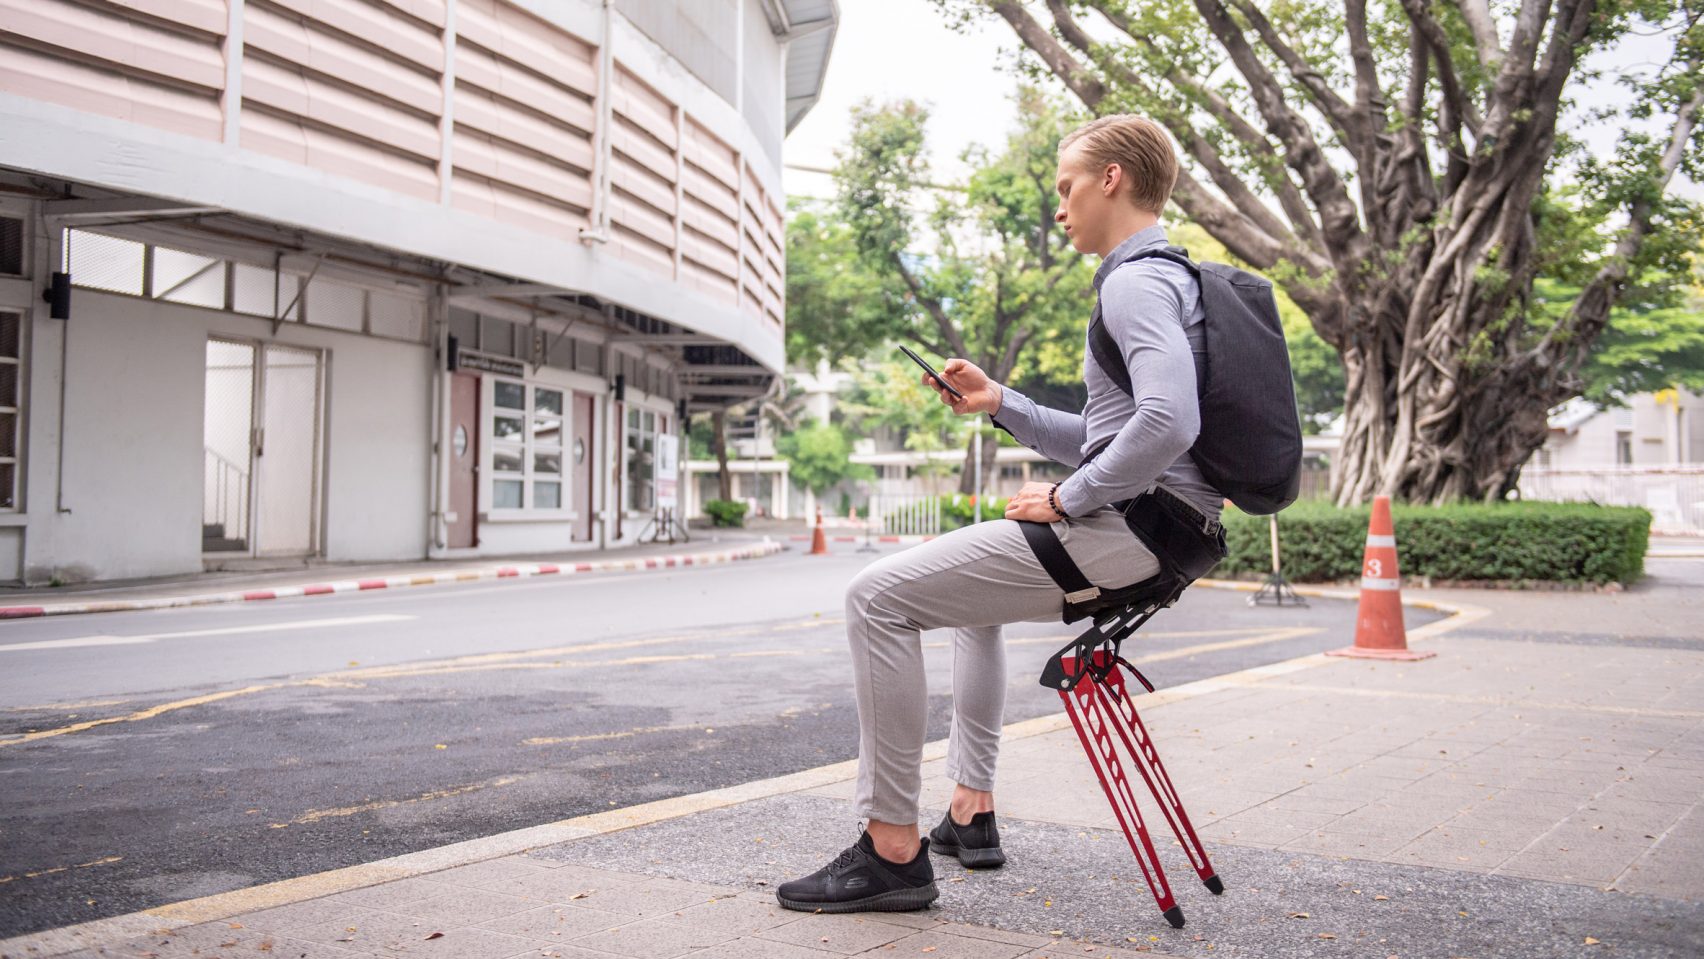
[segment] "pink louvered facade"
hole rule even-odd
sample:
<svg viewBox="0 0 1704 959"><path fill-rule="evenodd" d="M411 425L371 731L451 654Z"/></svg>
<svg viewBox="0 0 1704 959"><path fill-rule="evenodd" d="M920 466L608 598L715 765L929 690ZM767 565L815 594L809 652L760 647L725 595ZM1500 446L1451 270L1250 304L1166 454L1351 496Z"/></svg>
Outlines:
<svg viewBox="0 0 1704 959"><path fill-rule="evenodd" d="M714 101L684 80L684 70L657 70L655 53L614 45L605 89L599 3L584 0L170 0L0 0L0 93L224 148L261 178L282 163L300 183L383 191L548 241L577 243L587 231L599 234L597 254L761 322L762 335L779 343L784 313L783 214L778 155L760 148L738 105ZM781 116L780 75L776 76L776 118Z"/></svg>

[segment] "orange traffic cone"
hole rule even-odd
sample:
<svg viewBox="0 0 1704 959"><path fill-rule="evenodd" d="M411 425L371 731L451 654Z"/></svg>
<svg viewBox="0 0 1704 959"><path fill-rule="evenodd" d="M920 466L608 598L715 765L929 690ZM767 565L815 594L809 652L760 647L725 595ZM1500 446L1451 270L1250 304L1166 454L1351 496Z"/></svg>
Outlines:
<svg viewBox="0 0 1704 959"><path fill-rule="evenodd" d="M1364 554L1363 572L1354 646L1328 651L1327 655L1363 658L1410 661L1436 656L1434 651L1412 651L1407 646L1400 592L1400 578L1389 496L1375 496Z"/></svg>
<svg viewBox="0 0 1704 959"><path fill-rule="evenodd" d="M829 554L820 505L819 505L816 512L816 523L813 535L812 545L809 555L825 555Z"/></svg>

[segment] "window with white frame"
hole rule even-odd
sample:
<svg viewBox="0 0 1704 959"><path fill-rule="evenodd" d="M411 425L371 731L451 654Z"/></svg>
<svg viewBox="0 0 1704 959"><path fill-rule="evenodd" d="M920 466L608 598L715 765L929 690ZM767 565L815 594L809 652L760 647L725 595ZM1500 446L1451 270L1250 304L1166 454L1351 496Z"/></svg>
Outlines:
<svg viewBox="0 0 1704 959"><path fill-rule="evenodd" d="M492 458L491 509L562 510L563 506L564 390L493 378L490 423Z"/></svg>
<svg viewBox="0 0 1704 959"><path fill-rule="evenodd" d="M627 410L625 453L626 498L625 509L639 512L650 511L655 508L655 440L660 426L666 428L664 418L651 411L629 406Z"/></svg>

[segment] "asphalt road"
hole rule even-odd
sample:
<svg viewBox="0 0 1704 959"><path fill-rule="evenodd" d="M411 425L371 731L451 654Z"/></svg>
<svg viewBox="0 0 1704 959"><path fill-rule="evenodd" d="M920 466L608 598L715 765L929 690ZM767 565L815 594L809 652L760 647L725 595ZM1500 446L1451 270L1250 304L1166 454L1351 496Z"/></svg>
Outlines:
<svg viewBox="0 0 1704 959"><path fill-rule="evenodd" d="M761 561L700 569L440 587L204 608L33 620L0 628L0 939L629 805L778 775L855 757L855 720L841 620L844 585L871 556L844 545L826 559L793 551ZM1159 686L1172 685L1345 644L1352 633L1353 604L1317 600L1309 609L1251 609L1241 594L1196 589L1125 648ZM1035 682L1042 663L1076 628L1038 623L1010 626L1008 723L1054 712L1059 700ZM946 734L951 668L945 633L928 633L932 740Z"/></svg>

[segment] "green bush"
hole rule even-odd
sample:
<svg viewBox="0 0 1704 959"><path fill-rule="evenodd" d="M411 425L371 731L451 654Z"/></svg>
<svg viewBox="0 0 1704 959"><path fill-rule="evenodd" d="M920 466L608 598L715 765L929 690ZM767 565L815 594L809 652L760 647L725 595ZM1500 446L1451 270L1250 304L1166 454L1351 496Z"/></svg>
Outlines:
<svg viewBox="0 0 1704 959"><path fill-rule="evenodd" d="M1402 576L1459 581L1629 583L1642 576L1651 515L1644 509L1587 504L1522 502L1495 504L1462 504L1440 507L1395 505L1392 513ZM1371 508L1340 509L1323 502L1303 500L1278 515L1280 548L1285 576L1294 581L1351 581L1359 577ZM1224 517L1229 556L1209 575L1257 575L1270 572L1269 520L1227 508Z"/></svg>
<svg viewBox="0 0 1704 959"><path fill-rule="evenodd" d="M736 527L743 526L743 520L749 505L743 502L712 499L704 502L703 511L712 518L714 527Z"/></svg>
<svg viewBox="0 0 1704 959"><path fill-rule="evenodd" d="M942 526L943 532L971 525L975 517L975 506L970 495L955 494L941 499ZM985 496L982 501L982 519L986 521L1003 518L1008 498L994 498Z"/></svg>

